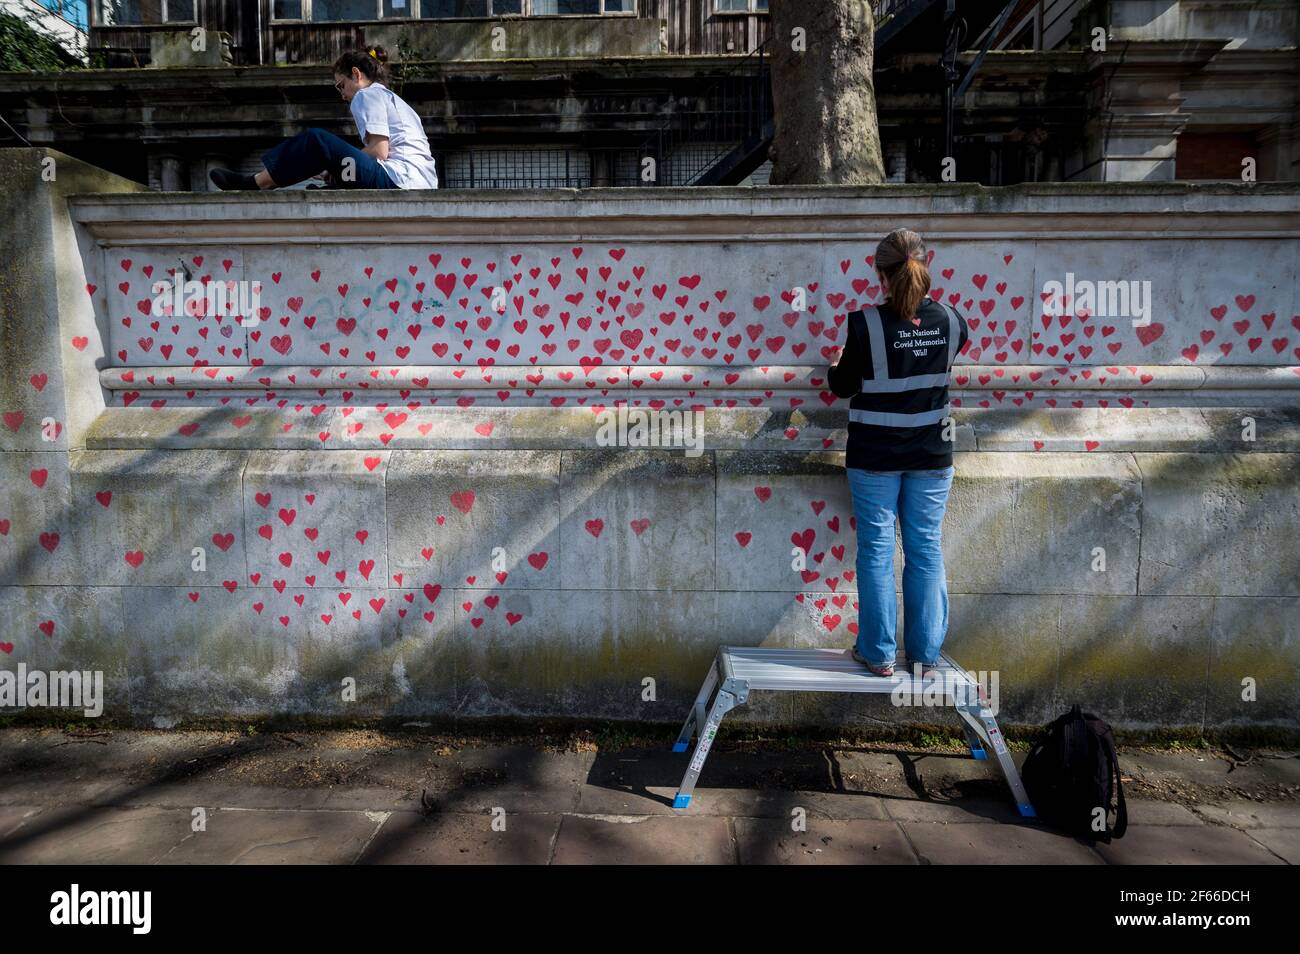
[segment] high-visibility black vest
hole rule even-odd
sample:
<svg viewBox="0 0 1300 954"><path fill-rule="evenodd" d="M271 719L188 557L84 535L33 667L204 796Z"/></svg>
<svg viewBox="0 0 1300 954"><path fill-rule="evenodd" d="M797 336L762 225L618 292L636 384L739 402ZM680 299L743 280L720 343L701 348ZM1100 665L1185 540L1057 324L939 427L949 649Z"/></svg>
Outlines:
<svg viewBox="0 0 1300 954"><path fill-rule="evenodd" d="M918 310L919 323L884 317L876 307L849 314L849 334L856 335L863 360L861 388L849 401L849 467L896 469L947 467L952 461L952 441L943 440L944 422L952 411L948 399L948 380L962 343L962 318L947 305L928 298Z"/></svg>
<svg viewBox="0 0 1300 954"><path fill-rule="evenodd" d="M947 305L940 305L947 321L944 337L932 333L936 326L929 321L915 326L909 322L893 322L895 326L888 335L880 308L867 308L848 317L858 326L853 330L871 347L871 378L863 377L861 395L903 394L907 391L929 391L939 399L939 390L948 387L948 376L957 362L957 349L961 344L961 318ZM948 416L949 406L927 408L920 411L873 411L849 403L849 420L889 428L912 428L938 422ZM889 356L893 352L910 352L910 355L897 355L896 364L904 366L904 372L889 372ZM908 336L900 340L896 334L901 330ZM901 346L902 342L909 342L911 346Z"/></svg>

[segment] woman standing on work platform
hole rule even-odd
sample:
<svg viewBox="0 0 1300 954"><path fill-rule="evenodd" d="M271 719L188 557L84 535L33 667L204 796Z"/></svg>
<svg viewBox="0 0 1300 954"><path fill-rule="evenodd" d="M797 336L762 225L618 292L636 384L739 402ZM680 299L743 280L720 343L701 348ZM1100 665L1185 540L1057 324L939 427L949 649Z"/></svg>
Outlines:
<svg viewBox="0 0 1300 954"><path fill-rule="evenodd" d="M846 466L856 521L859 633L851 655L877 676L893 676L897 645L894 561L895 521L901 526L903 554L904 647L909 666L937 663L948 625L948 599L941 543L941 526L954 473L947 384L949 371L970 336L965 322L953 310L929 297L928 255L920 235L901 228L887 235L875 252L875 266L887 299L882 305L850 313L845 349L829 369L829 385L836 396L850 399Z"/></svg>
<svg viewBox="0 0 1300 954"><path fill-rule="evenodd" d="M438 185L435 163L419 117L409 105L387 87L386 51L377 45L367 50L344 53L333 66L336 90L350 105L363 148L358 148L327 131L312 127L276 146L263 156L263 169L252 176L225 169L213 169L209 177L221 190L247 190L285 187L319 175L330 185L342 188L435 189Z"/></svg>

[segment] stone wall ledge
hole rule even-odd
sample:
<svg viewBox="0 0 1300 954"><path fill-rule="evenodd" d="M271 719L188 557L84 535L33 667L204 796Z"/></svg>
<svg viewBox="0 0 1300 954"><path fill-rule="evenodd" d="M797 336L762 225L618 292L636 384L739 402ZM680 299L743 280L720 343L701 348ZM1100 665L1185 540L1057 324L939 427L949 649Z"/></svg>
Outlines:
<svg viewBox="0 0 1300 954"><path fill-rule="evenodd" d="M455 391L622 389L644 391L731 391L761 390L825 392L826 365L785 366L781 365L607 365L492 365L484 368L437 365L378 365L175 366L165 365L102 368L99 383L109 391L268 389L314 391L323 388L352 388L358 391L401 390L416 394ZM958 364L952 373L950 387L956 392L1018 389L1135 391L1242 389L1300 391L1300 366L1040 365L1000 365Z"/></svg>
<svg viewBox="0 0 1300 954"><path fill-rule="evenodd" d="M102 412L86 434L87 449L168 448L363 450L368 449L553 449L601 447L599 411L613 411L614 403L593 401L584 407L487 407L341 406L307 402L279 407L113 407ZM955 408L956 451L1160 451L1253 453L1262 451L1300 453L1300 407L1147 408ZM775 452L843 451L847 435L845 409L806 406L798 409L704 407L702 421L704 450L748 449Z"/></svg>
<svg viewBox="0 0 1300 954"><path fill-rule="evenodd" d="M155 193L73 196L69 201L73 217L97 239L119 247L225 243L253 244L375 242L375 222L382 222L384 244L443 244L461 239L517 240L536 235L554 241L640 238L717 241L729 232L737 241L806 235L826 238L884 234L902 218L932 241L953 237L1079 238L1081 219L1100 232L1113 232L1129 241L1142 237L1208 239L1220 234L1253 239L1300 237L1300 188L1293 184L1079 183L985 187L973 184L889 185L859 187L720 187L707 190L672 188L498 191L487 197L472 191L405 191L392 195L326 190L249 193Z"/></svg>
<svg viewBox="0 0 1300 954"><path fill-rule="evenodd" d="M119 450L0 454L0 475L16 493L7 534L0 536L0 584L186 585L220 588L289 584L367 590L441 584L484 589L636 590L719 593L839 591L857 557L842 453L714 451L693 459L660 450L570 448L562 450L358 450L335 453L251 449ZM1300 499L1296 495L1296 453L999 453L960 453L943 541L952 592L1300 597ZM816 541L804 576L790 562L791 531ZM1105 573L1094 564L1096 546L1105 550ZM194 564L196 545L207 551L205 566Z"/></svg>

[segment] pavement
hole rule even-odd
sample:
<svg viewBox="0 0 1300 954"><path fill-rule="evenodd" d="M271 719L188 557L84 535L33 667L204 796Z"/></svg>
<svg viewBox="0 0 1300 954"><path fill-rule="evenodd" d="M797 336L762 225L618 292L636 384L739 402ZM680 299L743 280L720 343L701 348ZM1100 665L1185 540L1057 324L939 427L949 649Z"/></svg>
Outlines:
<svg viewBox="0 0 1300 954"><path fill-rule="evenodd" d="M0 729L0 862L8 864L907 864L1300 864L1300 752L1121 749L1130 827L1124 838L1096 846L1019 817L996 767L959 751L880 743L850 746L790 741L717 741L688 811L670 808L688 757L669 752L676 729L665 727L663 737L604 745L585 733L532 739L435 735L417 731L331 730L268 732L55 729L19 726Z"/></svg>

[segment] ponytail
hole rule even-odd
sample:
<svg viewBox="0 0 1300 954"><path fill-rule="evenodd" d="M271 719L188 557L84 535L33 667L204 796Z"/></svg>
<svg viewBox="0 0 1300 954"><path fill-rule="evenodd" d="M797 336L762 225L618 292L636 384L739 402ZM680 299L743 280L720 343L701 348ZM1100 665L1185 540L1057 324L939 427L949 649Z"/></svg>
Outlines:
<svg viewBox="0 0 1300 954"><path fill-rule="evenodd" d="M917 233L906 229L898 229L886 236L876 249L875 264L888 284L889 301L901 319L909 320L915 318L919 309L931 287L931 280L926 259L927 255L923 241Z"/></svg>
<svg viewBox="0 0 1300 954"><path fill-rule="evenodd" d="M334 62L333 71L336 75L350 76L353 68L359 69L364 76L371 81L387 85L388 79L388 71L386 65L389 56L383 46L375 45L363 50L355 50L344 53Z"/></svg>

